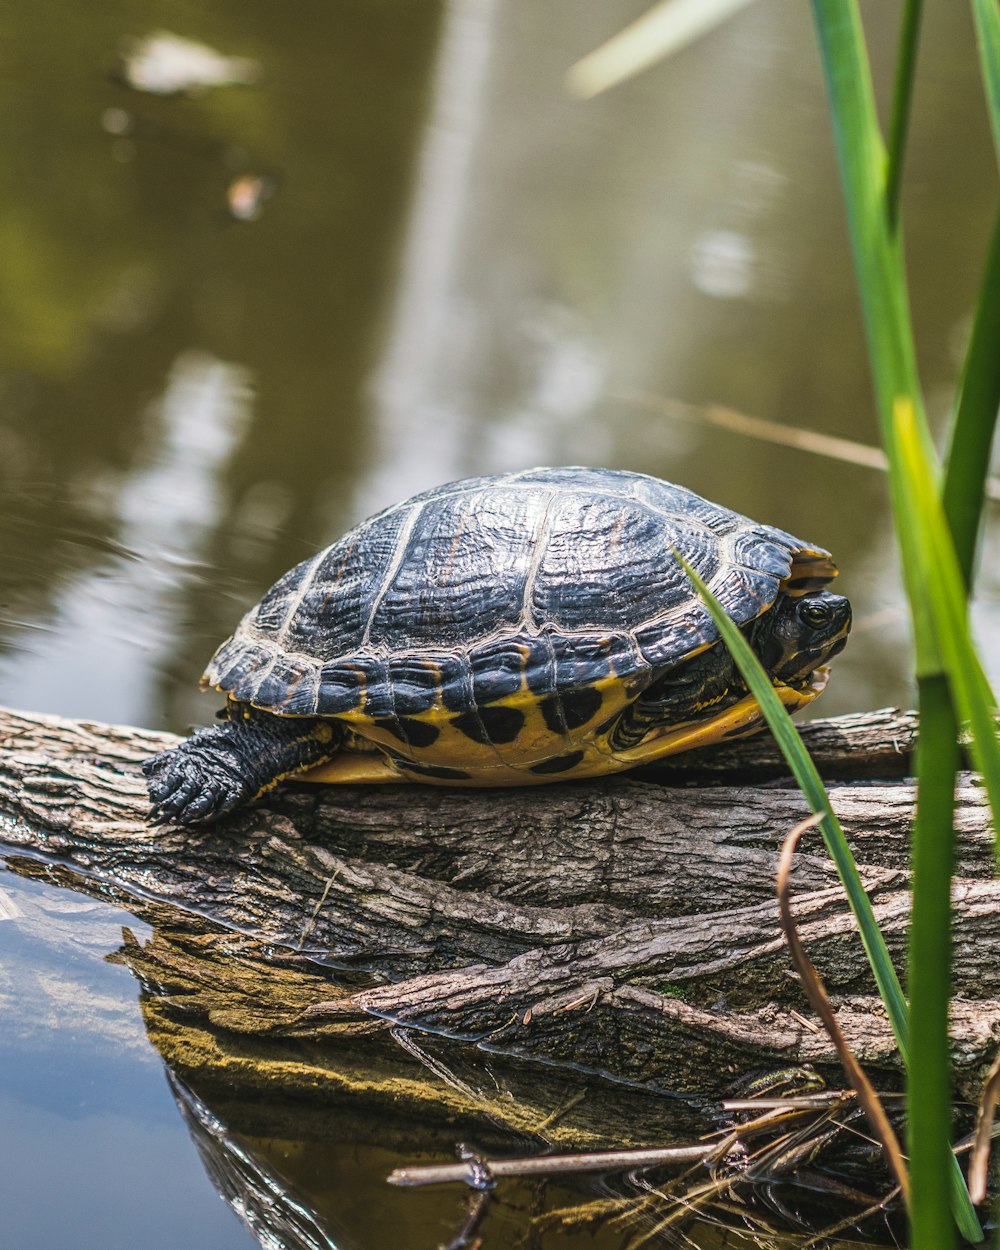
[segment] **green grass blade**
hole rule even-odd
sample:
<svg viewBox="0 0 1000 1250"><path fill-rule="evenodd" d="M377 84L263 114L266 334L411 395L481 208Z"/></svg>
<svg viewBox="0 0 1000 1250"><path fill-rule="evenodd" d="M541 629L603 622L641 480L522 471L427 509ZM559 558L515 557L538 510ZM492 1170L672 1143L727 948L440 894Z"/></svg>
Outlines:
<svg viewBox="0 0 1000 1250"><path fill-rule="evenodd" d="M879 414L883 430L888 426L896 396L906 393L919 405L919 385L899 240L889 232L885 204L887 157L880 134L863 34L856 4L848 0L812 0L844 189L849 229L854 253ZM924 433L930 447L929 431Z"/></svg>
<svg viewBox="0 0 1000 1250"><path fill-rule="evenodd" d="M888 165L886 177L886 199L890 228L895 229L898 219L898 210L906 141L908 132L923 0L907 0L903 12L888 147Z"/></svg>
<svg viewBox="0 0 1000 1250"><path fill-rule="evenodd" d="M862 26L854 0L812 0L829 100L871 364L883 445L889 461L890 485L905 582L913 616L916 664L919 677L941 673L943 666L917 574L917 555L911 530L899 524L901 480L898 453L892 430L894 406L900 395L911 401L918 433L928 457L933 459L933 445L922 407L899 234L890 230L886 205L887 158L880 134Z"/></svg>
<svg viewBox="0 0 1000 1250"><path fill-rule="evenodd" d="M916 443L935 504L940 476L921 400L900 235L891 217L888 194L888 165L877 120L868 59L856 0L812 0L829 100L874 383L883 446L888 457L893 511L913 620L917 671L922 691L938 689L948 667L950 699L959 703L951 678L956 660L968 655L943 655L941 645L956 642L955 631L941 631L940 601L928 602L925 576L935 572L927 531L914 528L908 518L914 503L913 483L902 461L903 445L897 434L896 408L900 400L905 401L910 443ZM910 1033L912 1046L922 1051L917 1066L939 1093L947 1088L950 1075L947 1051L942 1055L940 1037L947 1027L946 1006L933 979L921 985L925 969L911 961L909 969L910 989L916 984L922 1005L920 1034ZM984 1239L955 1156L946 1150L949 1135L910 1135L914 1170L924 1178L933 1170L949 1178L951 1206L956 1223L968 1241ZM915 1187L911 1212L912 1245L918 1250L938 1250L949 1243L950 1234L942 1242L943 1200L938 1188ZM954 750L952 724L940 750ZM964 609L964 591L959 577L960 601ZM943 533L954 557L946 524ZM940 943L946 943L946 931L937 934ZM931 1116L940 1118L939 1101ZM951 837L948 827L936 836ZM922 833L934 836L925 823Z"/></svg>
<svg viewBox="0 0 1000 1250"><path fill-rule="evenodd" d="M954 706L971 731L971 751L988 796L996 829L1000 824L1000 746L995 723L997 705L975 649L969 629L964 580L932 470L918 436L909 402L901 399L895 412L894 431L903 477L901 522L912 529L924 602L948 680Z"/></svg>
<svg viewBox="0 0 1000 1250"><path fill-rule="evenodd" d="M1000 297L1000 216L998 212L982 279L951 426L942 495L944 509L965 583L969 590L972 586L976 546L984 503L990 456L1000 402Z"/></svg>
<svg viewBox="0 0 1000 1250"><path fill-rule="evenodd" d="M995 348L1000 339L1000 217L998 213L985 267L951 427L943 493L944 508L966 586L972 588L976 544L981 520L985 482L1000 400L1000 355ZM989 116L997 154L1000 159L1000 11L995 0L971 0Z"/></svg>
<svg viewBox="0 0 1000 1250"><path fill-rule="evenodd" d="M987 103L995 146L1000 158L1000 11L995 0L972 0L972 10L975 23Z"/></svg>
<svg viewBox="0 0 1000 1250"><path fill-rule="evenodd" d="M908 1008L901 986L859 875L853 856L814 764L785 708L750 645L694 569L678 554L679 560L707 606L749 689L756 699L796 781L812 811L824 815L820 829L857 921L863 943L904 1061L908 1058Z"/></svg>
<svg viewBox="0 0 1000 1250"><path fill-rule="evenodd" d="M919 735L916 754L918 800L912 838L912 908L909 931L909 978L911 1049L907 1080L908 1133L911 1189L911 1213L921 1246L946 1247L953 1244L949 1164L952 1123L948 1010L951 994L950 894L954 852L954 782L959 763L957 727L946 677L941 675L923 678L919 684Z"/></svg>
<svg viewBox="0 0 1000 1250"><path fill-rule="evenodd" d="M943 668L916 571L917 561L911 528L899 524L901 481L898 446L893 436L893 414L900 395L909 398L918 434L929 462L934 463L933 445L922 407L899 234L890 231L886 204L888 163L879 128L862 25L855 0L812 0L826 81L871 364L883 445L889 461L890 483L909 601L913 612L918 675L939 674Z"/></svg>
<svg viewBox="0 0 1000 1250"><path fill-rule="evenodd" d="M972 729L977 765L989 770L988 789L1000 800L995 773L996 739L992 726L991 697L962 618L964 604L961 575L956 564L954 547L937 496L940 474L920 400L899 242L890 237L885 209L885 160L878 127L862 31L856 4L842 0L813 0L826 74L877 395L883 442L889 459L894 511L914 624L918 677L931 677L947 670L955 704ZM905 412L906 439L900 439L897 412ZM990 0L991 12L1000 24L995 0ZM971 427L963 424L958 431L963 440ZM979 386L982 375L973 374L972 383ZM903 465L904 446L911 460ZM988 354L988 343L982 343L982 355Z"/></svg>

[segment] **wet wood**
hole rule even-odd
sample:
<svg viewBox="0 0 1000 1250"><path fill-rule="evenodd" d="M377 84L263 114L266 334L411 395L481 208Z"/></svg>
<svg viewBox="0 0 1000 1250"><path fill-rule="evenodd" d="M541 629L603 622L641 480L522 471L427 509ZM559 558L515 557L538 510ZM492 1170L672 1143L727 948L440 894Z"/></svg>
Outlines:
<svg viewBox="0 0 1000 1250"><path fill-rule="evenodd" d="M348 1020L387 1020L460 1038L478 1046L573 1065L656 1088L713 1095L748 1067L807 1060L837 1070L831 1052L790 969L773 898L777 853L784 834L806 811L799 793L779 779L749 785L746 777L781 773L772 744L763 738L727 748L730 774L713 763L696 787L690 759L673 784L628 777L526 790L478 792L420 787L355 788L289 786L230 820L199 830L149 826L140 761L176 739L161 733L0 711L0 839L13 851L62 866L75 880L151 904L169 904L308 962L311 976L283 1001L255 987L242 1003L214 1001L211 979L202 984L197 1009L221 1028L327 1038ZM902 967L908 909L907 845L914 790L904 776L915 734L913 714L888 711L813 723L802 730L827 776L843 777L853 755L864 781L830 784L831 798L849 836L892 952ZM975 778L966 774L958 789L959 860L955 894L957 995L953 1024L958 1081L971 1094L990 1060L1000 1028L1000 899L986 806ZM818 835L809 834L796 862L795 909L807 950L826 980L845 1030L863 1062L894 1080L900 1067L853 925ZM371 972L367 988L333 989L323 963Z"/></svg>

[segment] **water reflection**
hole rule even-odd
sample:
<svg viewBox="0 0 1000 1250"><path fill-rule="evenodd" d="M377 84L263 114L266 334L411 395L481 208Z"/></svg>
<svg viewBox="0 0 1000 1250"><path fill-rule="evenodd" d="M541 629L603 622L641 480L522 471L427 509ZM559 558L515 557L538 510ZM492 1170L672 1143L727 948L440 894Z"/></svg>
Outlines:
<svg viewBox="0 0 1000 1250"><path fill-rule="evenodd" d="M88 570L62 580L57 586L43 643L28 641L17 656L18 679L44 707L61 706L74 715L139 722L152 701L157 667L168 659L178 633L187 625L180 617L185 583L204 576L204 560L222 514L217 484L247 427L250 408L249 380L245 370L193 352L178 359L171 368L161 398L149 406L138 439L154 448L120 484L90 484L96 495L105 494L105 521L117 550ZM62 689L68 673L87 673L86 703L75 691Z"/></svg>
<svg viewBox="0 0 1000 1250"><path fill-rule="evenodd" d="M289 1182L268 1170L251 1150L247 1149L201 1099L174 1077L169 1082L180 1112L196 1146L205 1169L217 1189L265 1250L337 1250L337 1244L317 1220L313 1212L290 1192ZM294 1143L287 1143L285 1158L294 1151Z"/></svg>
<svg viewBox="0 0 1000 1250"><path fill-rule="evenodd" d="M163 1080L162 1067L146 1036L137 1008L135 982L123 968L111 966L105 957L120 944L123 921L144 939L146 925L109 904L0 870L0 1158L0 1195L4 1211L3 1245L20 1250L51 1250L54 1246L105 1247L141 1245L152 1250L172 1250L178 1245L211 1245L214 1250L248 1250L253 1243L224 1208L200 1169Z"/></svg>
<svg viewBox="0 0 1000 1250"><path fill-rule="evenodd" d="M627 4L524 10L472 0L390 14L374 3L334 14L315 4L293 29L252 6L236 16L220 1L212 46L262 62L262 83L173 101L129 92L103 78L104 53L143 28L128 5L107 6L75 57L46 42L37 82L12 83L26 151L47 151L76 134L75 164L9 182L8 289L21 295L0 326L0 474L2 637L21 654L0 665L1 697L20 705L184 728L212 711L193 691L205 658L274 577L374 508L449 477L548 462L611 463L660 474L831 547L845 570L861 623L892 607L897 623L858 630L823 703L830 712L906 700L906 631L880 479L866 472L635 411L621 396L637 390L731 405L754 414L871 441L870 395L823 106L807 11L760 1L645 76L588 104L565 96L565 68L632 15ZM988 156L988 134L966 126L966 149L941 141L945 124L977 106L974 82L953 70L972 49L969 29L929 13L926 78L944 111L918 107L911 164L922 180L908 202L917 322L932 394L955 377L954 333L966 315L991 204L976 170ZM187 361L226 362L237 396L252 378L255 393L225 454L146 442L154 393ZM138 553L141 573L121 551L159 454L176 490L174 523L146 528L191 567L168 587L149 547ZM281 189L259 220L234 226L223 208L238 150L245 165L275 170ZM998 634L998 584L990 564L975 616L982 633ZM121 164L100 121L111 109L130 115L130 161ZM873 12L870 32L876 51L891 48L891 16ZM52 113L33 106L58 73L65 80ZM14 257L35 257L29 269L9 269ZM30 21L11 35L32 38Z"/></svg>
<svg viewBox="0 0 1000 1250"><path fill-rule="evenodd" d="M129 940L115 958L129 966L145 987L140 1000L149 1037L167 1065L171 1089L212 1182L263 1246L303 1250L390 1244L408 1250L442 1245L463 1223L466 1194L460 1187L388 1188L384 1179L396 1166L453 1158L457 1142L471 1142L487 1157L689 1143L715 1127L714 1111L655 1093L589 1081L571 1068L510 1061L436 1036L409 1037L379 1021L330 1011L336 978L261 943L208 932L180 916L162 922L147 943ZM845 1198L857 1213L873 1206L877 1219L861 1221L877 1240L885 1236L885 1214L876 1199L849 1187L877 1188L878 1160L865 1147L841 1180L833 1182L835 1207L791 1187L781 1198L741 1184L745 1158L717 1182L702 1166L500 1182L484 1208L483 1245L498 1247L521 1243L559 1250L626 1250L644 1235L661 1245L686 1232L692 1245L712 1246L711 1225L727 1229L727 1244L759 1250L758 1230L772 1244L794 1250L796 1229L814 1230L843 1217ZM798 1123L803 1142L772 1125L762 1144L748 1135L749 1150L766 1155L772 1187L782 1171L781 1155L809 1157L809 1187L823 1189L823 1164L802 1120ZM835 1103L817 1119L827 1149L837 1140ZM847 1130L839 1166L856 1151L854 1127ZM325 1005L326 1022L310 1024L308 1005ZM860 1113L847 1107L843 1117L851 1125Z"/></svg>
<svg viewBox="0 0 1000 1250"><path fill-rule="evenodd" d="M472 161L483 140L486 77L495 37L497 0L459 0L448 7L433 77L432 102L415 179L390 328L372 384L375 411L365 450L368 467L355 494L357 512L365 516L416 490L459 475L466 421L461 390L457 387L456 364L466 358L469 348L467 318L471 310L456 302L457 241L461 239L473 192Z"/></svg>
<svg viewBox="0 0 1000 1250"><path fill-rule="evenodd" d="M39 658L23 675L19 657L0 662L0 698L44 710L184 725L207 714L192 692L205 658L260 589L351 517L366 375L375 354L423 105L424 82L434 55L439 9L433 3L394 13L374 2L353 7L350 17L309 4L290 25L264 6L255 11L218 4L213 44L243 52L261 51L267 83L190 100L162 100L130 93L104 77L108 51L150 19L127 4L105 6L72 51L36 31L30 13L11 25L10 36L26 45L19 63L37 66L31 80L8 79L1 88L21 128L9 144L5 297L13 301L0 325L0 482L0 540L7 558L0 569L0 598L7 642ZM67 585L93 597L95 580L110 571L99 554L120 543L118 493L131 489L140 496L149 467L143 437L149 405L178 360L216 360L256 383L255 404L232 456L202 466L191 450L192 491L201 494L210 477L219 512L184 558L212 570L186 581L163 625L169 657L157 646L118 675L115 658L92 668L60 640L85 628L92 647L105 647L103 631L123 625L113 610L97 617L86 605L62 628ZM282 176L282 194L262 220L237 227L225 217L226 153L241 145ZM119 161L100 118L116 107L134 118L129 161ZM48 161L47 153L69 147L74 163ZM184 514L187 482L177 482L176 515ZM291 501L268 519L256 506ZM40 640L50 632L61 641L47 653ZM145 627L156 631L150 604ZM37 107L47 91L53 107Z"/></svg>
<svg viewBox="0 0 1000 1250"><path fill-rule="evenodd" d="M157 1229L143 1244L172 1245L196 1218L219 1248L245 1244L205 1206L206 1188L192 1173L193 1153L184 1148L183 1122L213 1185L261 1246L303 1250L392 1245L404 1250L427 1250L446 1241L464 1221L467 1194L460 1187L388 1188L384 1178L396 1167L450 1159L458 1141L471 1142L488 1157L688 1143L715 1127L714 1111L650 1091L592 1081L572 1068L518 1061L431 1035L413 1037L348 1008L332 1012L332 999L360 980L317 967L303 957L159 904L134 904L153 927L64 888L100 893L99 883L20 857L0 877L1 920L14 922L25 943L6 945L13 995L38 968L37 995L22 996L24 1021L60 1018L47 1029L45 1082L11 1081L20 1048L34 1043L30 1033L19 1040L9 1009L2 1014L4 1179L19 1178L19 1193L4 1196L7 1224L23 1247L52 1246L60 1210L32 1219L32 1207L51 1178L52 1142L46 1149L49 1166L37 1166L44 1133L57 1140L62 1184L103 1245L125 1244L122 1231L155 1214ZM795 1248L782 1204L800 1210L805 1196L793 1187L772 1211L742 1185L738 1219L732 1220L701 1166L685 1177L677 1166L652 1172L504 1180L489 1200L483 1225L484 1245L498 1247L521 1243L559 1250L628 1250L637 1236L682 1225L696 1246L714 1246L713 1221L728 1229L726 1244L759 1250L760 1241L741 1227L774 1229L766 1244ZM72 1064L80 1065L92 1088L84 1101L73 1095ZM803 1220L814 1230L833 1217L821 1202ZM179 1117L169 1115L157 1059L162 1062ZM675 1202L678 1186L706 1217L693 1220L690 1202ZM127 967L141 987L137 998L116 965ZM873 1163L866 1161L862 1188L872 1184ZM149 1045L140 1043L139 1010ZM11 998L0 978L0 1002Z"/></svg>

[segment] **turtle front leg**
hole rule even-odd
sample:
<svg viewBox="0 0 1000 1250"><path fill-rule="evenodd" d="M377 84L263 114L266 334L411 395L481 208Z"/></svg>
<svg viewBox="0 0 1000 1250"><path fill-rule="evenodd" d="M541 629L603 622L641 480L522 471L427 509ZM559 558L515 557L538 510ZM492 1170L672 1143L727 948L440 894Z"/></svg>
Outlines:
<svg viewBox="0 0 1000 1250"><path fill-rule="evenodd" d="M331 757L339 748L344 733L336 722L310 718L286 718L255 712L252 717L228 719L209 729L201 729L177 747L163 752L143 762L154 820L189 825L211 821L251 801L284 778Z"/></svg>

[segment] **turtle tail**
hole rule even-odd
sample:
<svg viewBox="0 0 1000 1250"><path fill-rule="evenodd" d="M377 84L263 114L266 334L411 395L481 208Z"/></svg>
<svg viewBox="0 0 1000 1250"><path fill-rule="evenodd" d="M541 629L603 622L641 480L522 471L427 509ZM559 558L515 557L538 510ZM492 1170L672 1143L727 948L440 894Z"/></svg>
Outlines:
<svg viewBox="0 0 1000 1250"><path fill-rule="evenodd" d="M160 753L143 763L154 821L190 825L209 822L253 800L282 779L335 755L343 738L343 730L337 722L325 719L279 717L255 711L244 717L232 708L232 718L197 732L175 748Z"/></svg>

